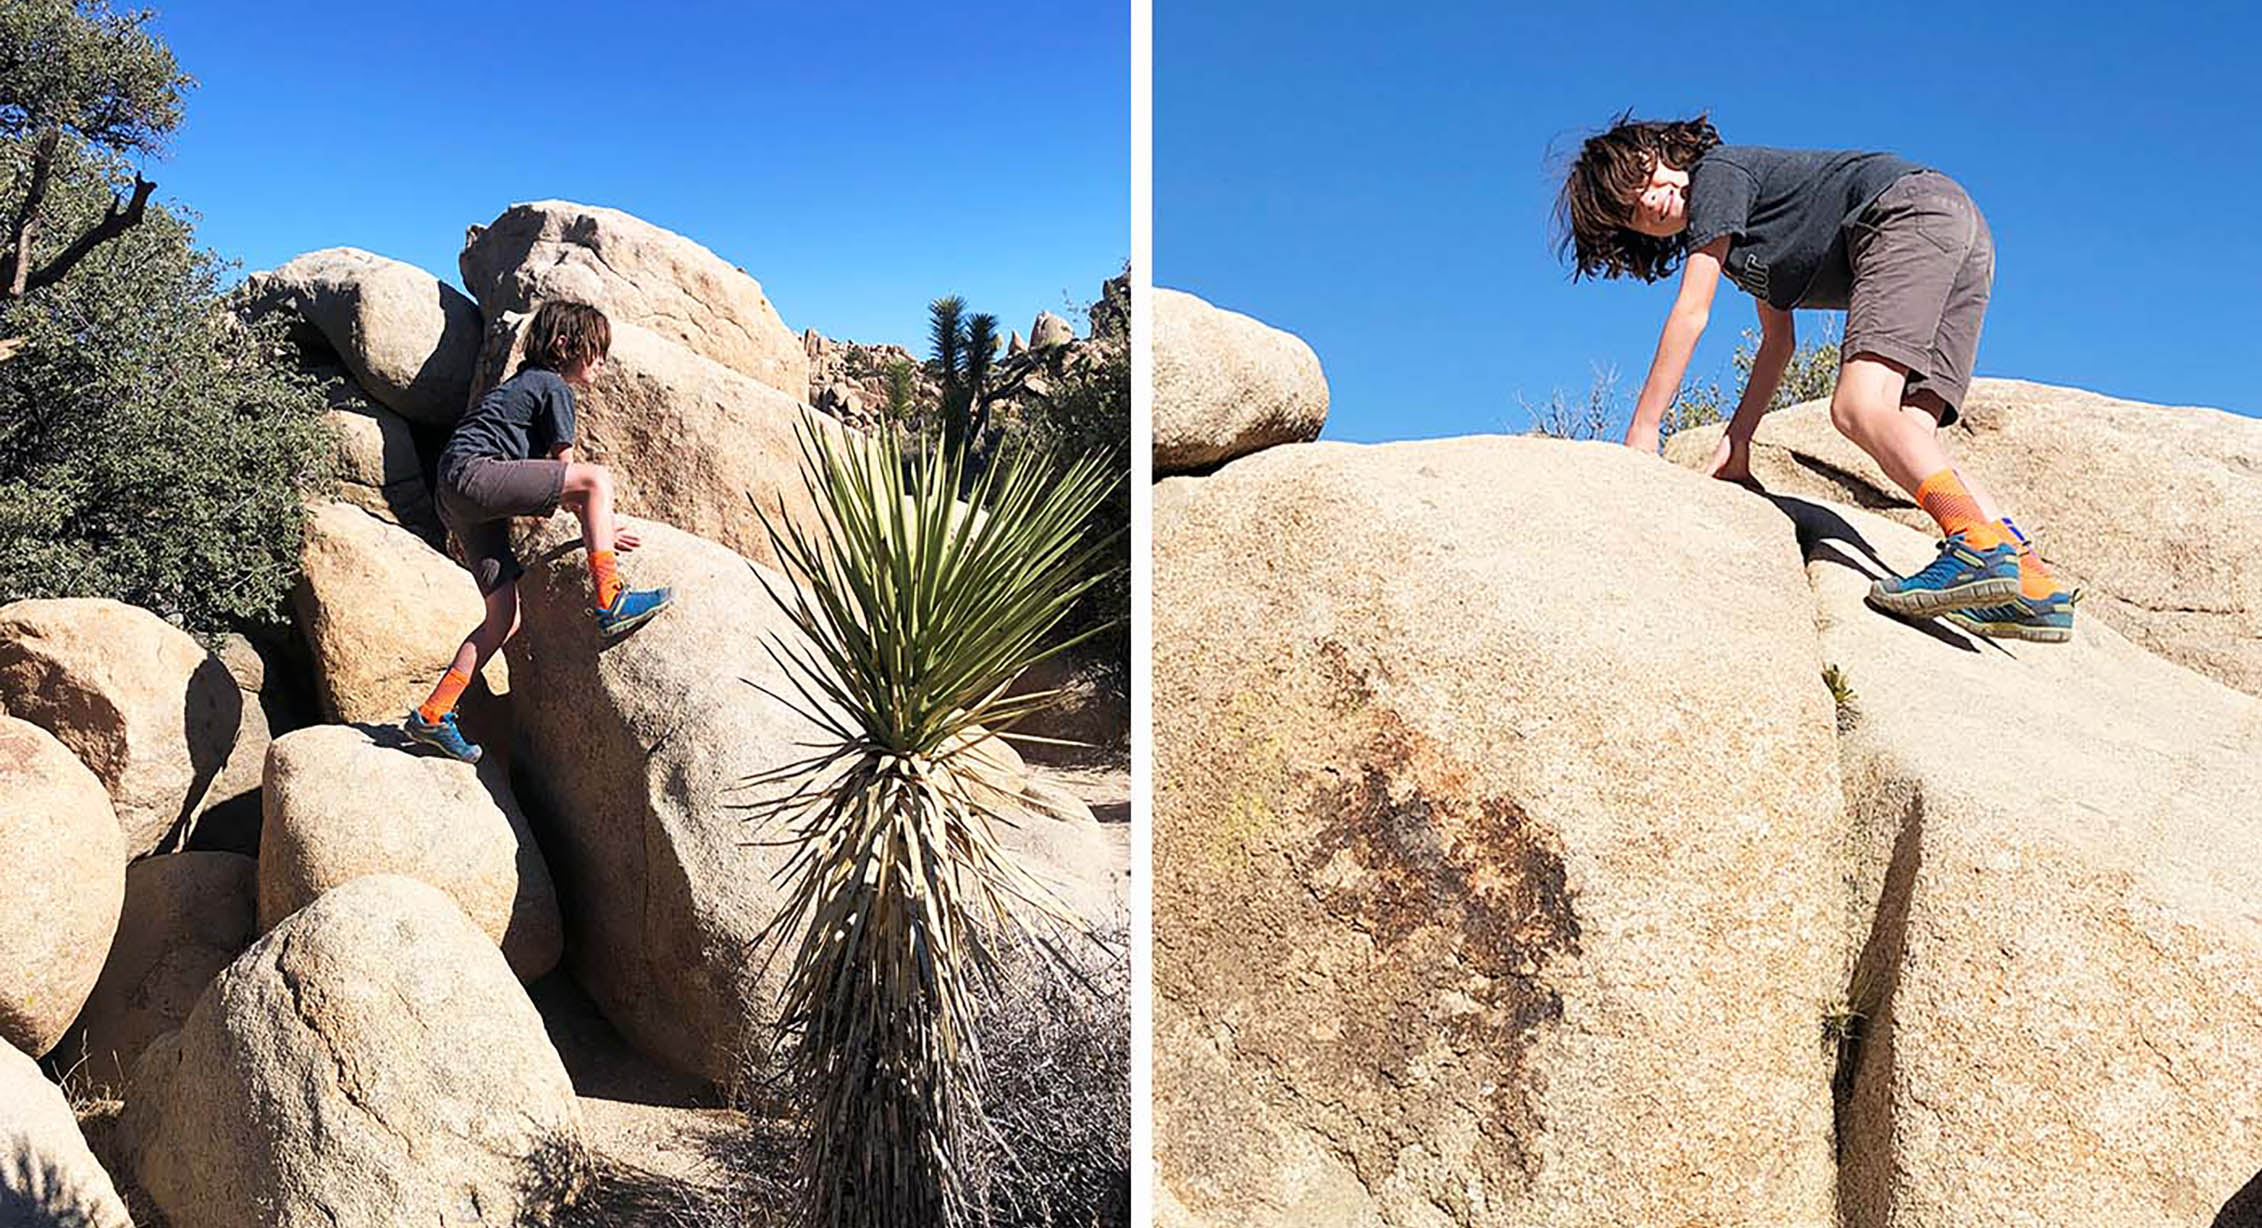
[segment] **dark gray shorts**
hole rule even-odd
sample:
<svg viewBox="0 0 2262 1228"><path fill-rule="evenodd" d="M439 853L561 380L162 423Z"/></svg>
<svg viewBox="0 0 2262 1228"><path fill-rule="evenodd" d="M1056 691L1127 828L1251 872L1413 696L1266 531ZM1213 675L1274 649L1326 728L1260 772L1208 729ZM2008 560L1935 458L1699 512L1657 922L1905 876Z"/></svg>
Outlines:
<svg viewBox="0 0 2262 1228"><path fill-rule="evenodd" d="M1907 397L1928 390L1947 404L1940 425L1954 423L1969 387L1994 271L1993 239L1984 218L1959 185L1938 172L1920 171L1904 176L1886 188L1857 218L1847 244L1853 275L1842 353L1848 357L1867 352L1908 368Z"/></svg>
<svg viewBox="0 0 2262 1228"><path fill-rule="evenodd" d="M558 509L568 466L559 460L508 460L478 456L462 463L442 477L434 499L441 519L459 542L463 564L472 572L482 597L517 579L524 570L510 548L510 518L517 516L547 517Z"/></svg>

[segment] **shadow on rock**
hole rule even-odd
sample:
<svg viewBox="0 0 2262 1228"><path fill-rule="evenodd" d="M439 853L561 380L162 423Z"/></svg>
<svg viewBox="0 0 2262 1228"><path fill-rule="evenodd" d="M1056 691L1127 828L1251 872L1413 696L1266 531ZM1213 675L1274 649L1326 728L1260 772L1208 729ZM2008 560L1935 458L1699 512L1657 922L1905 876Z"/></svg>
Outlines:
<svg viewBox="0 0 2262 1228"><path fill-rule="evenodd" d="M36 1157L28 1151L19 1150L0 1161L0 1228L119 1228L116 1218L103 1218L68 1182L64 1173L52 1163Z"/></svg>

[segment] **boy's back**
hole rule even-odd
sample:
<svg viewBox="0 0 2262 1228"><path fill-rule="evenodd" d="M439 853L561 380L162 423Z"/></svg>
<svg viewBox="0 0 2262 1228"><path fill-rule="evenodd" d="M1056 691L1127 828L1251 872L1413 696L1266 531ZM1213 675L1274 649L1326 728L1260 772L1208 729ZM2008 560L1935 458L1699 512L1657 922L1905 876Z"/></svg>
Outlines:
<svg viewBox="0 0 2262 1228"><path fill-rule="evenodd" d="M457 424L442 455L438 469L442 477L452 473L468 460L480 457L519 460L547 457L559 446L574 440L575 412L572 388L557 372L528 364L484 396Z"/></svg>

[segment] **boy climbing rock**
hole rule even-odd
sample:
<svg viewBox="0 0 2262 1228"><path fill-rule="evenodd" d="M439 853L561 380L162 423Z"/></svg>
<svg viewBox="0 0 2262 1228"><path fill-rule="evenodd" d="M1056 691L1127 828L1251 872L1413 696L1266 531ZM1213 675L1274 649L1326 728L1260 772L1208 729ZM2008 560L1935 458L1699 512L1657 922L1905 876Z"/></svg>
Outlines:
<svg viewBox="0 0 2262 1228"><path fill-rule="evenodd" d="M1627 432L1627 445L1656 452L1660 423L1704 329L1721 273L1755 298L1763 336L1747 384L1708 471L1725 480L1748 481L1750 442L1795 347L1793 309L1845 310L1843 360L1830 407L1832 422L1937 521L1945 539L1934 562L1913 576L1879 579L1869 594L1873 605L1909 618L1938 615L1985 635L2041 641L2070 640L2075 594L2062 590L2019 530L1974 479L1951 465L1937 431L1955 421L1970 381L1995 264L1990 229L1961 187L1946 176L1889 153L1797 150L1725 145L1705 117L1673 122L1633 121L1628 113L1582 145L1558 199L1559 250L1572 254L1577 277L1662 279L1680 267L1680 284Z"/></svg>
<svg viewBox="0 0 2262 1228"><path fill-rule="evenodd" d="M403 725L410 737L465 762L477 762L482 751L458 731L454 708L469 681L518 628L517 581L524 572L509 543L510 517L550 515L563 505L581 521L593 591L592 615L604 637L618 636L659 614L671 600L670 589L626 590L617 576L615 551L632 551L641 543L635 534L614 528L611 475L605 467L574 459L575 417L574 388L589 386L610 352L610 325L601 311L585 304L550 301L537 311L529 327L523 364L458 422L440 459L435 502L485 600L484 620L465 638L430 697L408 715Z"/></svg>

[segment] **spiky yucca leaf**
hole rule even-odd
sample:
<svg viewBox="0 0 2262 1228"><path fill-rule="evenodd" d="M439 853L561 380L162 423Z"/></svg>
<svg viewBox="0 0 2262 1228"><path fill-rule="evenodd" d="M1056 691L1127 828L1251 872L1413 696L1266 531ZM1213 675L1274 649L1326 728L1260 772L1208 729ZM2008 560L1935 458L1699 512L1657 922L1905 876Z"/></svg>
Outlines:
<svg viewBox="0 0 2262 1228"><path fill-rule="evenodd" d="M906 472L892 432L841 436L805 419L799 432L806 484L819 515L809 527L763 514L770 541L797 584L765 586L801 634L767 645L797 694L786 698L826 729L833 740L807 759L752 779L766 798L751 809L784 831L786 902L764 938L793 948L781 1021L792 1039L787 1065L812 1110L801 1174L806 1222L826 1228L969 1224L968 1148L978 1129L983 1068L975 1027L979 994L995 981L994 938L1020 932L1057 955L1052 932L1074 920L999 844L994 828L1040 811L989 739L1052 698L1049 693L1005 699L1007 684L1053 650L1042 638L1098 576L1090 565L1113 541L1079 541L1084 516L1118 481L1090 459L1058 477L1032 453L1009 449L979 477L969 478L957 453L936 449Z"/></svg>

